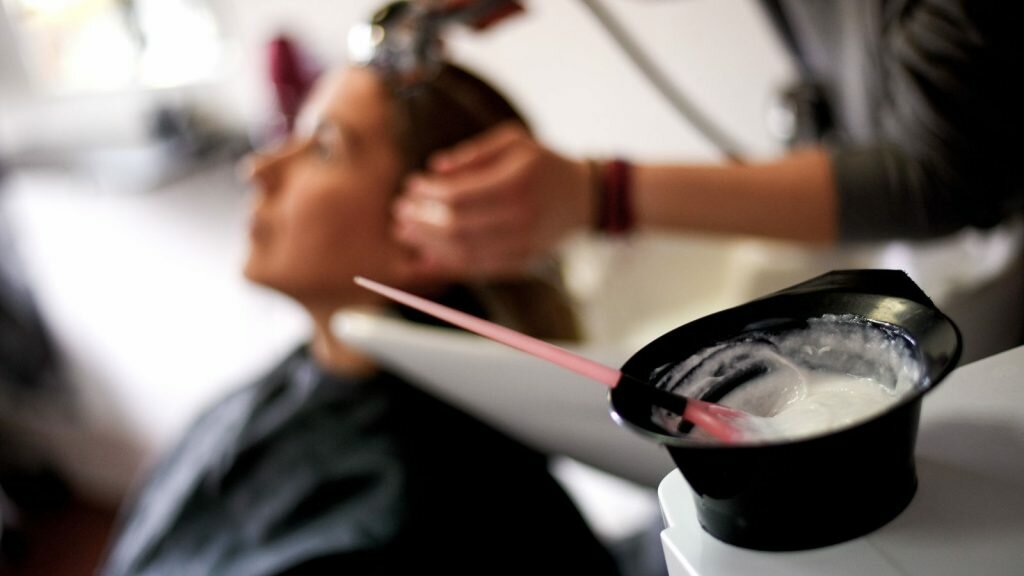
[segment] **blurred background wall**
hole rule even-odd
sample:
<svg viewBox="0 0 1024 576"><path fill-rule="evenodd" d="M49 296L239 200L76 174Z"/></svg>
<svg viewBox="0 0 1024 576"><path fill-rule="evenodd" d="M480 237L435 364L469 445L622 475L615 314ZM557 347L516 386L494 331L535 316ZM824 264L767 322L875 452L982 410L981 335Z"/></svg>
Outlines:
<svg viewBox="0 0 1024 576"><path fill-rule="evenodd" d="M24 93L25 73L39 85L43 71L36 69L20 74L18 69L38 63L23 52L21 59L10 50L15 44L7 21L0 28L4 140L5 148L32 147L36 142L86 140L114 141L139 136L144 121L137 116L162 103L189 102L220 122L236 128L250 128L266 121L272 107L265 74L266 43L275 33L288 32L322 65L344 62L347 27L377 8L377 1L210 0L205 2L182 1L177 4L205 5L215 27L216 43L202 60L205 69L194 74L149 74L151 89L137 90L126 82L117 90L98 88L86 94L42 88ZM656 157L716 157L705 142L647 86L580 3L572 0L527 1L528 12L482 35L459 34L450 42L456 58L484 72L520 102L543 136L568 152L628 152ZM764 114L775 89L789 77L790 65L755 3L744 0L669 2L610 0L605 3L659 65L752 155L765 155L778 149L765 128ZM43 0L7 0L6 19L19 21L18 14ZM197 32L192 28L167 34L180 46L187 46ZM122 62L98 61L91 64L98 70L131 62L122 56ZM168 88L166 79L190 85ZM180 17L180 26L197 25ZM92 123L104 120L101 131ZM77 4L69 0L54 5Z"/></svg>

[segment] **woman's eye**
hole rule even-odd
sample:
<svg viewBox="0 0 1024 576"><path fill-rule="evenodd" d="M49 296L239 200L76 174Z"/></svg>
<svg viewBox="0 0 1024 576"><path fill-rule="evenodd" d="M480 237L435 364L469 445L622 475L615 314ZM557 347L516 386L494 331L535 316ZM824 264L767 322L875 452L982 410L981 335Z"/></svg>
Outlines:
<svg viewBox="0 0 1024 576"><path fill-rule="evenodd" d="M319 159L326 161L334 161L337 157L337 152L333 144L317 140L314 143L314 149Z"/></svg>
<svg viewBox="0 0 1024 576"><path fill-rule="evenodd" d="M320 159L326 161L333 161L339 158L342 146L341 135L336 127L328 126L323 126L316 131L313 140L313 149Z"/></svg>

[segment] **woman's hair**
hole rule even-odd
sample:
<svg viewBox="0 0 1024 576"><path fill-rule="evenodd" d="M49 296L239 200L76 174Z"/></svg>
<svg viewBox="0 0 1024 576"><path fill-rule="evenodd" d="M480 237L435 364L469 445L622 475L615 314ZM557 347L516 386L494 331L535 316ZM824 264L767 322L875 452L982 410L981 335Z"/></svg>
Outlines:
<svg viewBox="0 0 1024 576"><path fill-rule="evenodd" d="M474 74L453 64L443 64L435 76L419 84L393 90L394 130L406 174L424 169L430 156L435 152L449 148L502 123L512 121L527 127L525 120L510 102L489 84ZM455 287L449 291L448 303L464 309L469 308L494 320L540 338L570 340L579 339L578 324L564 293L557 266L551 266L547 273L520 278Z"/></svg>
<svg viewBox="0 0 1024 576"><path fill-rule="evenodd" d="M431 154L437 151L450 148L475 135L504 122L516 122L528 128L524 118L506 98L481 78L454 64L446 63L427 81L394 91L395 135L408 172L424 169Z"/></svg>

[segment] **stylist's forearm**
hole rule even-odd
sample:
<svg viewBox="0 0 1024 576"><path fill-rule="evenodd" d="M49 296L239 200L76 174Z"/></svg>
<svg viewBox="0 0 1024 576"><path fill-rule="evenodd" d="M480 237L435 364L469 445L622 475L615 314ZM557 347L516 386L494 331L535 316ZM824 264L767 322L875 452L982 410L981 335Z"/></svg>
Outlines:
<svg viewBox="0 0 1024 576"><path fill-rule="evenodd" d="M837 200L830 160L826 152L819 150L808 150L795 153L775 162L749 165L636 166L634 171L633 194L634 213L640 227L686 229L715 233L745 234L816 243L831 243L837 239Z"/></svg>

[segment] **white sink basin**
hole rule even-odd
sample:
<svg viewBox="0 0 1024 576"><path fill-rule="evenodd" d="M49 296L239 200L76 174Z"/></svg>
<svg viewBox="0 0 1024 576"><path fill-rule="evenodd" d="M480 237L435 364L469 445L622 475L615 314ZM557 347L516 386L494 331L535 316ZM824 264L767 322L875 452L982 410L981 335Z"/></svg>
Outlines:
<svg viewBox="0 0 1024 576"><path fill-rule="evenodd" d="M527 443L543 450L564 454L622 477L654 487L673 466L665 450L614 423L609 414L606 388L600 384L507 347L464 332L415 324L396 318L357 312L343 312L334 317L332 328L340 337L371 354L390 369L437 395ZM631 351L606 347L568 347L581 354L616 367L627 358Z"/></svg>

